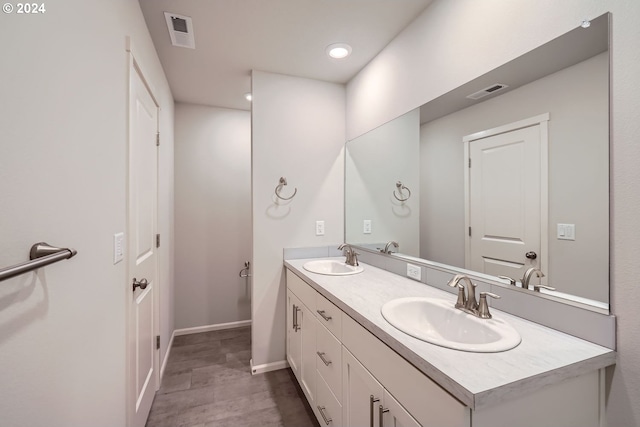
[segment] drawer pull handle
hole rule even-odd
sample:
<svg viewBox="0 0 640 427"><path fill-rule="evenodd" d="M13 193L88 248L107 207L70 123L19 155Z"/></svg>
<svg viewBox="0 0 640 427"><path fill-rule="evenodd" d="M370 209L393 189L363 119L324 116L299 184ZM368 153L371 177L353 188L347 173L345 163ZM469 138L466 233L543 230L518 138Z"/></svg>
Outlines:
<svg viewBox="0 0 640 427"><path fill-rule="evenodd" d="M375 402L379 402L379 399L374 397L373 395L370 395L370 427L374 427L374 404Z"/></svg>
<svg viewBox="0 0 640 427"><path fill-rule="evenodd" d="M379 427L384 427L384 413L389 412L389 409L384 409L383 405L379 405Z"/></svg>
<svg viewBox="0 0 640 427"><path fill-rule="evenodd" d="M324 355L326 354L323 352L319 352L318 350L317 354L321 359L326 366L329 366L332 362L329 360L325 359Z"/></svg>
<svg viewBox="0 0 640 427"><path fill-rule="evenodd" d="M324 412L325 408L324 406L317 406L318 409L322 417L326 424L327 425L329 425L332 421L332 419L327 417Z"/></svg>
<svg viewBox="0 0 640 427"><path fill-rule="evenodd" d="M300 311L300 308L294 304L293 307L293 328L296 333L300 328L300 326L298 322L298 311Z"/></svg>
<svg viewBox="0 0 640 427"><path fill-rule="evenodd" d="M325 310L317 310L317 313L326 321L328 321L332 319L332 317L325 314Z"/></svg>

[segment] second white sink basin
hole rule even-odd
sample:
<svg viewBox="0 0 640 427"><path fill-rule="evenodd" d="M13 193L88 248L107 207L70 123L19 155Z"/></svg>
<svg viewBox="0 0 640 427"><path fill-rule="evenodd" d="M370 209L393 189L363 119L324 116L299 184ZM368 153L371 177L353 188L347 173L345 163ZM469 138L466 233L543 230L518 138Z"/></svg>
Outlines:
<svg viewBox="0 0 640 427"><path fill-rule="evenodd" d="M344 262L341 262L337 260L323 259L310 261L303 265L304 269L311 272L326 275L350 275L360 273L365 269L361 266L354 266L348 265Z"/></svg>
<svg viewBox="0 0 640 427"><path fill-rule="evenodd" d="M511 326L500 319L482 319L454 308L453 302L439 299L413 297L392 300L382 306L381 311L385 319L396 328L418 339L448 348L471 352L500 352L514 348L522 341L518 332Z"/></svg>

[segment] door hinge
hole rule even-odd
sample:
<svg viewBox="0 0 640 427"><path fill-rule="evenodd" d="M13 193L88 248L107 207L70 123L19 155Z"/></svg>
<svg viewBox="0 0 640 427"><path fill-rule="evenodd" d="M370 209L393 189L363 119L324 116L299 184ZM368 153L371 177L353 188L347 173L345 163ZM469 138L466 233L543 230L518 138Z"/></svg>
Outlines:
<svg viewBox="0 0 640 427"><path fill-rule="evenodd" d="M160 337L158 334L156 337L156 349L160 349Z"/></svg>
<svg viewBox="0 0 640 427"><path fill-rule="evenodd" d="M156 234L156 248L159 248L160 246L160 234Z"/></svg>
<svg viewBox="0 0 640 427"><path fill-rule="evenodd" d="M468 230L469 236L470 238L472 235L472 230L470 226Z"/></svg>
<svg viewBox="0 0 640 427"><path fill-rule="evenodd" d="M471 158L469 158L468 161L468 167L471 168Z"/></svg>
<svg viewBox="0 0 640 427"><path fill-rule="evenodd" d="M159 146L160 144L160 134L161 133L157 132L156 137L156 146Z"/></svg>

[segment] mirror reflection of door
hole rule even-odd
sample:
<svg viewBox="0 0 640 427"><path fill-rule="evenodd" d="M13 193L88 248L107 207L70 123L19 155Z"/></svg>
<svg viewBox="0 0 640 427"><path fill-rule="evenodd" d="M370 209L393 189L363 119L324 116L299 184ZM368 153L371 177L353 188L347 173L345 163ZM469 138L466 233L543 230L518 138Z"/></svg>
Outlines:
<svg viewBox="0 0 640 427"><path fill-rule="evenodd" d="M467 198L467 247L466 268L496 276L508 276L519 280L528 268L535 267L545 271L546 241L546 215L542 215L542 205L546 199L546 165L542 165L542 153L546 153L546 145L543 141L543 133L546 142L546 120L544 130L539 122L526 127L520 122L474 135L468 141L466 165L468 172L465 182Z"/></svg>

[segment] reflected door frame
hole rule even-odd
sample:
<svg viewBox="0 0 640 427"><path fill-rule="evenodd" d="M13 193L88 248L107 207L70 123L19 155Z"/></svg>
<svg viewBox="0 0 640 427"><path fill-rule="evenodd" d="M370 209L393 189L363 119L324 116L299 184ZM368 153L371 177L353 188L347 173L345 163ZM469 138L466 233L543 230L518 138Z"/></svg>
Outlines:
<svg viewBox="0 0 640 427"><path fill-rule="evenodd" d="M471 261L471 237L468 232L471 223L470 206L470 143L477 140L533 126L539 126L540 132L540 247L539 264L548 274L549 268L549 256L548 191L548 122L550 118L549 112L540 115L468 135L463 137L464 149L464 192L465 214L465 268L469 270ZM541 284L548 284L548 275L541 279Z"/></svg>

